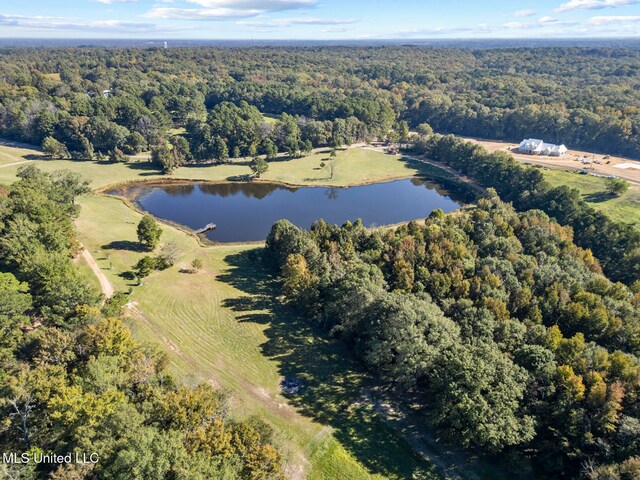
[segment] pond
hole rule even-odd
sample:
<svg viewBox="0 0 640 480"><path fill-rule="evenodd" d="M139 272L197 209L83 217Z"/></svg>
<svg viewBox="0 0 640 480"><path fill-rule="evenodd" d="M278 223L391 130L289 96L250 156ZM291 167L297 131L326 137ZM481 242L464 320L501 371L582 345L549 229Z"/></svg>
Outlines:
<svg viewBox="0 0 640 480"><path fill-rule="evenodd" d="M108 192L132 198L140 208L160 218L197 230L212 222L217 228L204 233L213 242L239 242L265 240L273 223L280 219L287 219L302 228L309 228L314 221L321 219L333 224L342 224L348 220L353 221L360 218L367 227L387 225L427 217L433 210L440 209L448 213L461 207L464 196L462 192L454 194L429 181L415 177L408 179L344 188L308 187L294 187L261 182L208 184L202 183L139 184Z"/></svg>

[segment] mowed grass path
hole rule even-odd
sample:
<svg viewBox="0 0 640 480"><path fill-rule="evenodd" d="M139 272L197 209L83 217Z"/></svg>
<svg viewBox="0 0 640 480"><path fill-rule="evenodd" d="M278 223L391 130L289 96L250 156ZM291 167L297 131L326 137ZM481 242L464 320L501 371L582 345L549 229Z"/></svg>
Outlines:
<svg viewBox="0 0 640 480"><path fill-rule="evenodd" d="M561 169L549 169L542 172L547 180L554 186L565 185L578 189L586 201L595 208L602 211L613 219L624 223L635 224L640 227L640 186L631 185L628 191L620 196L611 196L606 189L607 182L605 178L579 174Z"/></svg>
<svg viewBox="0 0 640 480"><path fill-rule="evenodd" d="M179 263L166 271L154 273L140 286L122 276L144 253L137 244L135 230L141 216L118 199L93 194L80 199L82 210L77 223L81 241L90 250L113 284L120 290L132 289L130 315L131 326L138 338L160 344L169 355L172 372L188 381L205 381L233 392L232 408L238 416L257 414L276 426L278 440L287 456L288 472L292 478L331 479L405 478L438 478L432 466L417 457L411 448L374 414L366 402L359 402L369 379L350 361L351 355L342 345L327 341L307 321L276 301L277 288L270 273L261 260L261 249L254 246L226 246L202 247L195 238L170 226L163 225L162 243L174 242L180 253ZM282 375L301 378L305 386L299 395L283 398L277 384ZM204 269L196 274L185 273L194 258L203 259Z"/></svg>

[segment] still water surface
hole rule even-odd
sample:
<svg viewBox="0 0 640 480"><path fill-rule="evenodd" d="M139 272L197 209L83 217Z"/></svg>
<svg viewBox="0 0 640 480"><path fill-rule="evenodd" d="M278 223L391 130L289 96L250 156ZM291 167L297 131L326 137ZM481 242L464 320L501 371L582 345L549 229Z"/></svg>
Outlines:
<svg viewBox="0 0 640 480"><path fill-rule="evenodd" d="M239 242L264 240L274 222L284 218L303 228L309 228L314 221L321 219L333 224L341 224L348 220L362 219L365 226L378 226L425 218L435 209L441 209L445 212L456 210L462 205L462 197L444 190L434 183L418 178L412 178L382 183L346 188L302 187L296 188L262 182L211 184L197 183L153 185L136 185L112 192L134 199L141 208L156 216L196 230L210 223L216 224L217 228L205 234L209 239L216 242Z"/></svg>

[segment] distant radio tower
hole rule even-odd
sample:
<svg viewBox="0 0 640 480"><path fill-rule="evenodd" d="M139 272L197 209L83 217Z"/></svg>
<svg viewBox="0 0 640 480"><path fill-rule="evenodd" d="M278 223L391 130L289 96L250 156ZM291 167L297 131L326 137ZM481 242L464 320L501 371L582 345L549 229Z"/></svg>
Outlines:
<svg viewBox="0 0 640 480"><path fill-rule="evenodd" d="M166 41L164 41L164 49L167 49L168 47L168 45Z"/></svg>

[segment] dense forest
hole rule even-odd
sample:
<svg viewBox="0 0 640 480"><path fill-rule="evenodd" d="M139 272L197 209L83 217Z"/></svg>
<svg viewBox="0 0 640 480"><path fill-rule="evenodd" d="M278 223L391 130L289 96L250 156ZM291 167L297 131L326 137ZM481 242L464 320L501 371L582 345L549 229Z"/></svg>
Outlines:
<svg viewBox="0 0 640 480"><path fill-rule="evenodd" d="M79 210L73 199L86 190L86 183L71 173L45 174L31 166L20 170L18 181L0 195L0 424L0 449L6 453L27 453L32 460L27 464L1 462L0 477L25 479L48 478L56 479L89 478L99 479L206 478L283 479L283 457L275 447L271 427L256 418L236 422L227 412L228 395L205 384L190 387L176 381L165 370L167 359L157 346L138 343L119 315L125 296L119 293L100 308L99 296L79 276L71 258L78 248L73 221ZM87 463L34 463L34 455L65 455L69 453L87 457Z"/></svg>
<svg viewBox="0 0 640 480"><path fill-rule="evenodd" d="M189 145L179 140L177 161L206 160L274 153L272 149L293 152L314 146L337 145L364 139L394 137L421 123L430 123L437 132L519 141L525 137L538 137L573 147L640 157L640 51L617 49L567 48L474 50L407 47L257 48L243 49L225 48L127 49L0 49L0 136L39 145L48 136L62 143L70 153L81 158L110 155L117 161L117 153L132 154L152 146L173 144L172 128L187 128ZM259 114L290 115L275 125L265 121Z"/></svg>
<svg viewBox="0 0 640 480"><path fill-rule="evenodd" d="M633 479L640 475L640 415L638 399L640 392L640 283L631 288L607 279L591 253L573 244L572 229L558 225L539 209L518 213L490 190L477 207L446 216L437 210L423 223L412 222L399 228L369 231L359 221L338 227L319 221L307 232L283 220L274 225L267 241L266 256L282 279L284 297L312 321L320 323L331 336L348 343L360 359L382 383L406 399L421 405L429 423L451 442L486 454L511 455L511 462L529 458L538 478Z"/></svg>
<svg viewBox="0 0 640 480"><path fill-rule="evenodd" d="M412 135L408 150L452 167L471 178L485 188L495 188L503 200L512 202L518 210L541 209L562 224L573 227L576 243L584 248L589 248L598 259L605 273L612 279L630 285L640 280L640 231L635 226L614 222L608 217L587 204L577 190L564 186L553 188L547 183L539 170L516 162L507 152L489 153L484 147L451 135L444 136L432 133L428 125L418 127L419 133Z"/></svg>

